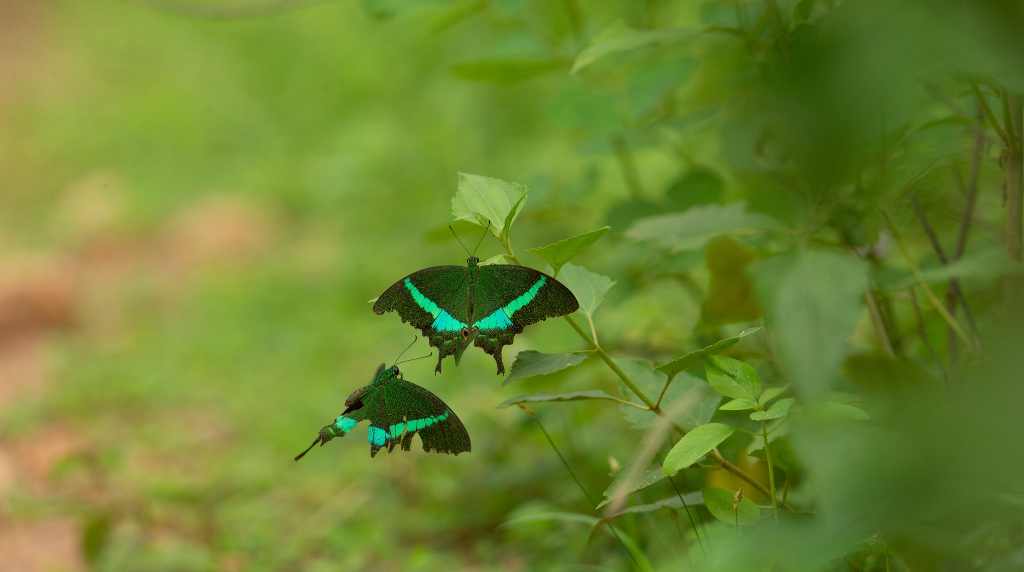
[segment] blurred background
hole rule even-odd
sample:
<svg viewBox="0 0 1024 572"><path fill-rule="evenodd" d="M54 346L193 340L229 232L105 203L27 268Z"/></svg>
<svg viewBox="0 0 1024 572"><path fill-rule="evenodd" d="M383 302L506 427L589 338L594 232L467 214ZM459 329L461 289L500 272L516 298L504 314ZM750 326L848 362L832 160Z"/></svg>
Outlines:
<svg viewBox="0 0 1024 572"><path fill-rule="evenodd" d="M1019 420L1019 270L1024 6L1012 1L670 0L3 0L0 14L0 570L756 570L1024 570L1024 505ZM628 505L648 507L614 519L631 550L595 522L594 503L632 461L655 418L602 400L532 406L592 498L588 501L530 416L498 404L515 394L595 389L630 397L600 360L503 386L489 357L476 350L435 378L432 359L405 364L404 375L438 394L458 412L473 437L473 453L453 457L413 452L368 458L363 428L294 464L292 457L343 408L344 398L407 345L411 332L395 315L375 316L367 303L392 282L421 266L462 263L466 255L446 230L460 171L524 183L530 194L511 238L525 265L545 267L528 249L610 224L610 232L574 261L617 282L594 319L602 344L656 395L662 379L652 367L756 325L767 326L727 351L755 366L767 384L789 389L808 413L819 403L854 403L870 422L804 415L773 442L792 511L772 520L764 495L709 461L633 494ZM743 493L764 509L760 523L741 530L706 510L698 492L708 484ZM588 348L565 322L551 319L522 334L504 354L507 365L524 348L563 353ZM720 449L756 480L768 478L763 456L741 430ZM676 409L685 428L731 415L685 395ZM691 516L674 504L677 493L697 492ZM703 386L703 366L683 372L688 387ZM481 247L482 259L503 252L492 239ZM462 224L463 241L475 241L480 229Z"/></svg>

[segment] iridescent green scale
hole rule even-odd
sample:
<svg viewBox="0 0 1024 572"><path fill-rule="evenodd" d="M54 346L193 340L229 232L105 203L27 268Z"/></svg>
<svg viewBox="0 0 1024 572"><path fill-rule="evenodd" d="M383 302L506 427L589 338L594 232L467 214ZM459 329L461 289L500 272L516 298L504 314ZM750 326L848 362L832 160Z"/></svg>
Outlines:
<svg viewBox="0 0 1024 572"><path fill-rule="evenodd" d="M369 420L368 436L371 458L382 448L386 447L389 452L398 444L402 450L410 450L413 436L419 434L424 451L454 454L471 451L471 440L459 417L438 397L424 388L403 379L400 370L396 367L387 368L382 364L378 369L371 384L355 390L345 401L345 410L331 423L323 427L314 441L307 449L295 457L296 461L300 459L315 445L322 446L335 437L341 437L351 431L362 421Z"/></svg>
<svg viewBox="0 0 1024 572"><path fill-rule="evenodd" d="M495 358L498 374L503 373L502 348L512 343L516 335L529 325L547 318L570 314L578 309L578 302L570 290L551 276L527 267L511 265L480 265L477 257L469 257L466 266L440 266L423 269L401 279L381 294L373 308L379 314L396 310L402 319L420 330L439 351L436 372L440 372L443 358L452 354L458 364L465 349L473 343Z"/></svg>

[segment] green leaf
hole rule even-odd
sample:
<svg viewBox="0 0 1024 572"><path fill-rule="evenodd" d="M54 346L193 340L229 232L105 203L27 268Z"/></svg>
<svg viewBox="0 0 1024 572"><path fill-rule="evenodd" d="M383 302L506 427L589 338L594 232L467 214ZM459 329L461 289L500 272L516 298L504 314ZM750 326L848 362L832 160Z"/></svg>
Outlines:
<svg viewBox="0 0 1024 572"><path fill-rule="evenodd" d="M697 166L690 169L676 179L666 191L666 202L669 209L675 211L684 211L698 205L714 203L720 200L725 186L722 177L715 171L706 167Z"/></svg>
<svg viewBox="0 0 1024 572"><path fill-rule="evenodd" d="M584 49L577 57L572 68L571 73L575 74L599 60L612 54L624 52L664 43L675 42L695 36L695 31L683 29L637 30L629 28L621 22L617 22L597 35L591 45Z"/></svg>
<svg viewBox="0 0 1024 572"><path fill-rule="evenodd" d="M581 391L553 394L540 394L526 395L514 397L507 400L498 405L498 408L505 408L514 405L524 403L538 403L560 401L599 400L605 400L614 401L618 403L631 403L627 401L609 394L600 390L585 390Z"/></svg>
<svg viewBox="0 0 1024 572"><path fill-rule="evenodd" d="M599 522L598 518L591 515L565 512L544 512L524 515L515 517L505 521L500 525L503 527L540 522L562 522L584 524L589 526L593 526Z"/></svg>
<svg viewBox="0 0 1024 572"><path fill-rule="evenodd" d="M455 221L467 221L482 227L488 227L493 234L500 239L507 236L507 231L523 206L527 193L526 187L520 184L483 176L464 173L459 173L458 189L452 201L452 214Z"/></svg>
<svg viewBox="0 0 1024 572"><path fill-rule="evenodd" d="M750 414L750 419L754 421L763 421L783 418L788 414L795 401L793 398L786 398L775 402L767 411L757 411Z"/></svg>
<svg viewBox="0 0 1024 572"><path fill-rule="evenodd" d="M670 476L683 469L688 468L714 449L732 435L735 429L727 425L719 423L709 423L695 428L682 437L673 447L667 455L663 463L663 472Z"/></svg>
<svg viewBox="0 0 1024 572"><path fill-rule="evenodd" d="M668 478L662 471L660 467L652 467L643 473L636 479L630 482L622 492L623 496L627 496L639 491L647 488L667 478ZM608 486L604 492L604 500L594 508L599 510L612 501L612 496L616 493L618 488L626 477L630 471L627 470L620 473L614 481Z"/></svg>
<svg viewBox="0 0 1024 572"><path fill-rule="evenodd" d="M788 386L784 386L782 387L773 387L767 388L763 391L758 399L758 403L763 406L767 404L784 393L788 390Z"/></svg>
<svg viewBox="0 0 1024 572"><path fill-rule="evenodd" d="M870 421L870 415L861 408L851 404L832 401L825 401L825 402L815 405L810 412L813 417L827 420L852 421Z"/></svg>
<svg viewBox="0 0 1024 572"><path fill-rule="evenodd" d="M451 71L457 77L471 81L501 84L512 84L555 72L569 70L569 61L562 58L537 58L523 57L521 58L504 58L486 59L462 62L452 66Z"/></svg>
<svg viewBox="0 0 1024 572"><path fill-rule="evenodd" d="M605 226L596 230L552 243L544 246L530 249L531 251L550 263L556 275L563 265L571 260L601 238L611 227Z"/></svg>
<svg viewBox="0 0 1024 572"><path fill-rule="evenodd" d="M773 335L776 351L783 368L805 397L819 396L827 391L835 378L847 350L847 342L861 313L862 299L867 283L867 265L850 255L819 251L805 251L798 254L769 260L755 265L752 272Z"/></svg>
<svg viewBox="0 0 1024 572"><path fill-rule="evenodd" d="M738 398L730 401L721 406L719 409L725 411L742 411L755 409L757 406L756 402L752 400L743 398Z"/></svg>
<svg viewBox="0 0 1024 572"><path fill-rule="evenodd" d="M757 332L761 331L762 327L758 326L746 329L734 336L727 338L721 340L703 348L686 354L658 367L658 369L671 377L673 377L680 372L702 362L704 357L716 354L734 345L742 339Z"/></svg>
<svg viewBox="0 0 1024 572"><path fill-rule="evenodd" d="M706 368L707 381L715 391L727 397L738 399L756 400L761 391L761 382L755 369L747 363L731 358L720 356L710 356Z"/></svg>
<svg viewBox="0 0 1024 572"><path fill-rule="evenodd" d="M705 505L714 517L721 521L731 525L745 526L754 524L760 520L761 512L758 506L750 500L744 497L733 510L734 500L734 493L726 490L714 487L706 487L703 492Z"/></svg>
<svg viewBox="0 0 1024 572"><path fill-rule="evenodd" d="M504 384L523 379L551 374L577 365L586 359L586 355L577 353L564 353L552 354L529 350L525 350L518 353L509 373L505 379Z"/></svg>
<svg viewBox="0 0 1024 572"><path fill-rule="evenodd" d="M607 293L615 283L612 279L571 263L567 263L563 266L559 275L559 280L571 290L578 300L581 309L587 316L592 317L594 313L603 300Z"/></svg>
<svg viewBox="0 0 1024 572"><path fill-rule="evenodd" d="M706 205L693 207L681 213L659 215L638 220L626 233L629 238L641 241L648 241L674 252L701 248L712 238L722 235L747 235L778 228L777 222L767 216L746 212L745 207L741 202L725 205Z"/></svg>

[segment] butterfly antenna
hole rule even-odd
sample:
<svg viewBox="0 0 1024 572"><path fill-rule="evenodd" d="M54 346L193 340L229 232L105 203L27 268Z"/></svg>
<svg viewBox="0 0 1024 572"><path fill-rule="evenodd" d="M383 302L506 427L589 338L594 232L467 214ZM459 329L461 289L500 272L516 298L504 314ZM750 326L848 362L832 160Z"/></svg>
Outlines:
<svg viewBox="0 0 1024 572"><path fill-rule="evenodd" d="M466 247L457 234L452 225L447 226L456 240L468 255L472 256L472 254Z"/></svg>
<svg viewBox="0 0 1024 572"><path fill-rule="evenodd" d="M394 361L394 365L397 365L402 356L416 343L418 337L414 334L412 339L410 343L398 354Z"/></svg>
<svg viewBox="0 0 1024 572"><path fill-rule="evenodd" d="M471 255L475 255L484 240L490 231L491 223L489 220L487 225L484 229L484 231L481 237L473 251Z"/></svg>
<svg viewBox="0 0 1024 572"><path fill-rule="evenodd" d="M433 354L432 352L428 352L427 354L420 356L396 362L395 365L397 365L431 357Z"/></svg>
<svg viewBox="0 0 1024 572"><path fill-rule="evenodd" d="M319 434L315 440L311 443L312 444L299 454L294 457L294 461L298 461L302 458L321 440Z"/></svg>

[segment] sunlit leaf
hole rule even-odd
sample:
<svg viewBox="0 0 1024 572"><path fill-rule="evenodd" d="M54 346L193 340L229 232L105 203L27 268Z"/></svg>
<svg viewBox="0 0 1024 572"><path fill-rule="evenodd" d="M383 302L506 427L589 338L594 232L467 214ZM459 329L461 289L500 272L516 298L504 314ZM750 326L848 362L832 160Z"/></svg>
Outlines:
<svg viewBox="0 0 1024 572"><path fill-rule="evenodd" d="M559 280L571 290L579 302L580 310L589 316L593 315L607 293L615 283L612 279L571 263L566 263L559 274Z"/></svg>
<svg viewBox="0 0 1024 572"><path fill-rule="evenodd" d="M745 526L754 524L760 520L761 512L758 506L750 500L744 497L737 503L735 502L734 493L717 487L706 487L703 492L705 505L714 517L723 522L733 525Z"/></svg>
<svg viewBox="0 0 1024 572"><path fill-rule="evenodd" d="M504 380L506 384L514 381L554 373L577 365L586 359L586 355L579 353L564 353L552 354L529 350L523 350L517 355L508 375Z"/></svg>
<svg viewBox="0 0 1024 572"><path fill-rule="evenodd" d="M712 344L701 349L690 352L684 355L658 367L659 370L670 376L674 376L680 372L701 363L705 357L718 353L734 345L744 338L762 330L760 326L750 328L746 329L734 336L720 340Z"/></svg>
<svg viewBox="0 0 1024 572"><path fill-rule="evenodd" d="M722 356L711 356L706 366L706 374L709 385L723 396L739 399L756 400L761 391L761 382L756 370L750 365L742 361Z"/></svg>
<svg viewBox="0 0 1024 572"><path fill-rule="evenodd" d="M571 72L576 73L609 55L633 50L657 44L681 41L692 37L696 34L692 30L680 29L642 30L632 29L619 22L599 34L591 44L581 52L574 63Z"/></svg>
<svg viewBox="0 0 1024 572"><path fill-rule="evenodd" d="M465 220L482 227L487 227L497 237L502 238L522 207L527 193L525 186L519 184L483 176L464 173L459 173L458 189L452 201L452 214L455 221Z"/></svg>
<svg viewBox="0 0 1024 572"><path fill-rule="evenodd" d="M672 475L694 464L733 434L734 428L721 423L709 423L694 428L680 439L667 454L663 463L663 472L667 475Z"/></svg>
<svg viewBox="0 0 1024 572"><path fill-rule="evenodd" d="M498 405L498 408L503 408L518 404L527 403L537 403L561 401L600 400L607 400L622 403L627 401L599 390L586 390L555 394L538 394L518 396L507 400Z"/></svg>
<svg viewBox="0 0 1024 572"><path fill-rule="evenodd" d="M712 238L722 235L748 235L777 228L777 222L764 215L747 212L743 204L734 203L726 205L714 205L695 206L681 213L666 214L638 220L627 232L627 236L635 240L648 241L674 252L701 248Z"/></svg>
<svg viewBox="0 0 1024 572"><path fill-rule="evenodd" d="M483 260L479 263L481 266L488 265L500 264L507 265L514 265L516 261L505 254L498 254Z"/></svg>
<svg viewBox="0 0 1024 572"><path fill-rule="evenodd" d="M627 486L622 490L620 494L627 496L633 493L647 488L667 478L660 467L652 467L641 474L635 479L629 482ZM618 488L628 476L629 470L620 473L614 481L608 486L604 492L604 500L594 508L601 509L613 500L612 495L618 492Z"/></svg>
<svg viewBox="0 0 1024 572"><path fill-rule="evenodd" d="M548 262L557 274L563 265L571 260L601 238L611 228L606 226L596 230L552 243L544 246L530 249L530 251L536 254Z"/></svg>

